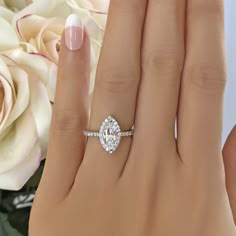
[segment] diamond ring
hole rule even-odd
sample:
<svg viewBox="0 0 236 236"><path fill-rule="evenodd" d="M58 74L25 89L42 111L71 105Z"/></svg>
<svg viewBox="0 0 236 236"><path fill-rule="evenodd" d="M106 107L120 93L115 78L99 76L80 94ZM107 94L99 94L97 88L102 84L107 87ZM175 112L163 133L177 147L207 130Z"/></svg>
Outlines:
<svg viewBox="0 0 236 236"><path fill-rule="evenodd" d="M121 140L121 137L126 137L133 136L134 134L134 128L133 126L130 130L122 132L120 127L118 123L112 116L108 116L103 122L100 128L99 132L89 131L85 130L83 133L85 136L90 137L99 137L101 145L107 152L111 154L114 152L115 152L119 145Z"/></svg>

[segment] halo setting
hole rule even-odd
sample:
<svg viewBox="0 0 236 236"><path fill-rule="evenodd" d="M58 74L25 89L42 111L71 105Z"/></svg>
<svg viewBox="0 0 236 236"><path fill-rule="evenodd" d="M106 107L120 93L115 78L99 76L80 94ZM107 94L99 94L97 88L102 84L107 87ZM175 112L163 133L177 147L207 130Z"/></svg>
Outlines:
<svg viewBox="0 0 236 236"><path fill-rule="evenodd" d="M99 136L100 142L103 147L108 153L112 154L118 147L120 143L121 139L121 131L120 127L118 123L113 117L110 116L106 118L102 124L102 125L99 132Z"/></svg>
<svg viewBox="0 0 236 236"><path fill-rule="evenodd" d="M90 137L99 137L100 142L105 151L111 154L115 152L119 146L119 145L121 141L121 137L126 137L135 135L134 134L134 130L133 126L132 129L128 131L122 132L120 127L116 119L111 116L108 116L103 122L100 128L99 132L88 131L84 131L84 135Z"/></svg>

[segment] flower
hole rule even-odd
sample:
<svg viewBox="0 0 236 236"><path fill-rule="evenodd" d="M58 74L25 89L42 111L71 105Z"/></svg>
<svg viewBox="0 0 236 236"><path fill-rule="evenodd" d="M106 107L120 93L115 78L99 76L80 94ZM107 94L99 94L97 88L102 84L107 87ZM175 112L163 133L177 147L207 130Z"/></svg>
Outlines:
<svg viewBox="0 0 236 236"><path fill-rule="evenodd" d="M26 1L0 0L0 27L1 31L0 38L0 189L19 190L33 174L39 166L40 160L46 156L48 140L48 135L52 111L51 106L53 104L55 93L58 58L58 53L60 50L60 40L64 27L65 21L68 15L72 13L79 14L86 29L90 35L91 43L92 62L91 73L91 91L92 93L95 76L95 72L102 42L107 15L108 0L42 0Z"/></svg>
<svg viewBox="0 0 236 236"><path fill-rule="evenodd" d="M41 157L46 155L46 153L51 114L50 94L52 96L55 92L56 68L55 64L44 57L38 55L26 53L19 47L20 43L16 33L11 25L4 19L0 17L0 26L1 30L0 39L0 188L3 189L17 190L21 188L38 167Z"/></svg>
<svg viewBox="0 0 236 236"><path fill-rule="evenodd" d="M38 167L41 159L46 153L51 115L51 106L48 94L50 87L49 78L52 79L51 69L54 64L41 56L28 54L20 49L15 49L0 55L0 143L0 189L6 189L17 190L21 188Z"/></svg>
<svg viewBox="0 0 236 236"><path fill-rule="evenodd" d="M16 30L17 30L23 45L24 44L26 51L30 53L38 53L46 57L51 60L56 64L58 63L58 55L60 48L60 40L64 27L65 21L61 18L47 18L36 15L27 15L17 20L16 25ZM32 23L34 26L32 29Z"/></svg>

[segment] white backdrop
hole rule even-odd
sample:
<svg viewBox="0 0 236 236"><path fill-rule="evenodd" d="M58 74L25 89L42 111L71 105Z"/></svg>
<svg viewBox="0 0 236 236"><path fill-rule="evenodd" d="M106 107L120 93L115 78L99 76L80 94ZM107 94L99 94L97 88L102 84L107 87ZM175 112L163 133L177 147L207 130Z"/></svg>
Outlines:
<svg viewBox="0 0 236 236"><path fill-rule="evenodd" d="M234 0L225 0L225 15L226 21L225 19L226 33L226 45L228 65L228 82L226 90L225 101L224 127L223 138L224 142L226 138L233 126L236 125L236 1Z"/></svg>

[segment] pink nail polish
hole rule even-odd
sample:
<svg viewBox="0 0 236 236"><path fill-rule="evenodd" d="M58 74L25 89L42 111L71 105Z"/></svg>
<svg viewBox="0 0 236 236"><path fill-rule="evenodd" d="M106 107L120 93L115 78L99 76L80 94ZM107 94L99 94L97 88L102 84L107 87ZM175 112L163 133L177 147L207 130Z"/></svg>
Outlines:
<svg viewBox="0 0 236 236"><path fill-rule="evenodd" d="M66 45L68 49L74 51L74 50L78 50L82 47L83 43L84 31L83 25L81 21L79 16L75 14L71 14L67 19L66 21L65 30L65 39Z"/></svg>

